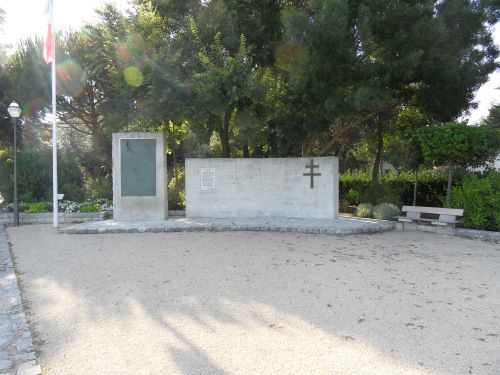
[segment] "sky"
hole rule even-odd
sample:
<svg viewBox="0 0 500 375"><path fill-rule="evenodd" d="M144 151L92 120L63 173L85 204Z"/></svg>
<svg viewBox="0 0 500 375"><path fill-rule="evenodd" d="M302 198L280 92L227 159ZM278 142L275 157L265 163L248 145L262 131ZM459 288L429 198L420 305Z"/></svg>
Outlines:
<svg viewBox="0 0 500 375"><path fill-rule="evenodd" d="M0 0L0 7L6 11L5 22L0 38L0 44L10 44L15 46L18 40L35 35L45 36L46 30L46 21L45 14L46 0ZM72 28L77 28L86 22L90 22L95 19L94 9L101 6L104 2L100 0L54 0L54 6L56 29L60 30ZM500 83L500 70L490 75L489 81L476 92L476 100L479 105L477 109L472 111L468 119L471 124L477 123L482 117L486 117L492 104L500 103ZM129 8L128 0L113 0L121 10ZM497 24L494 33L495 44L500 45L500 24Z"/></svg>

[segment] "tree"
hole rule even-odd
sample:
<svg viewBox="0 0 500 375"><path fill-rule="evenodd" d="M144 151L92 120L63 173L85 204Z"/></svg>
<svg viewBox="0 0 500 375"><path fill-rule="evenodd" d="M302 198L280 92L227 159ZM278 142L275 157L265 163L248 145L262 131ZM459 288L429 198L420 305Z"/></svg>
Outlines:
<svg viewBox="0 0 500 375"><path fill-rule="evenodd" d="M12 143L12 126L10 117L6 110L13 98L10 93L10 88L11 82L7 71L4 65L0 65L0 147L10 146Z"/></svg>
<svg viewBox="0 0 500 375"><path fill-rule="evenodd" d="M125 18L117 9L110 5L106 5L103 9L99 10L100 22L95 25L87 25L77 32L70 32L60 38L58 76L58 117L66 125L80 132L91 136L94 142L94 148L109 156L111 155L111 133L122 129L128 124L131 112L135 109L134 103L136 94L144 80L137 57L129 53L135 48L140 48L140 41L135 44L128 45L129 49L125 51L117 50L121 44L127 41L128 29L128 24ZM120 60L120 51L125 55L127 64Z"/></svg>
<svg viewBox="0 0 500 375"><path fill-rule="evenodd" d="M237 116L238 112L248 107L252 99L254 92L253 84L256 72L248 55L245 36L241 34L240 41L240 47L235 55L231 55L227 49L221 44L221 33L217 33L209 49L201 47L198 53L198 57L202 68L200 72L194 74L194 88L196 93L195 106L203 122L207 123L210 128L215 130L219 135L222 147L222 157L231 157L230 138L231 134L231 121ZM196 35L197 31L193 20L192 31Z"/></svg>
<svg viewBox="0 0 500 375"><path fill-rule="evenodd" d="M423 153L427 161L435 165L447 166L448 170L448 182L447 201L449 205L451 195L452 173L452 167L460 167L464 168L481 166L495 158L500 151L500 132L496 129L485 126L469 126L462 122L451 122L441 125L432 125L419 129L419 138Z"/></svg>
<svg viewBox="0 0 500 375"><path fill-rule="evenodd" d="M385 158L393 165L397 168L413 171L415 177L413 195L413 207L417 204L418 173L424 161L424 155L419 141L418 130L426 125L428 121L420 111L412 107L404 107L398 109L396 116L392 119L392 130L387 136L388 140L387 153Z"/></svg>
<svg viewBox="0 0 500 375"><path fill-rule="evenodd" d="M277 62L289 72L290 83L302 102L295 107L300 112L309 134L321 134L332 126L336 126L339 136L345 132L344 128L369 124L377 129L373 133L377 138L377 155L382 155L384 127L400 107L416 107L429 118L445 122L456 118L471 106L474 91L487 80L487 76L499 65L494 61L500 52L492 41L490 25L493 21L492 13L494 9L482 1L450 0L439 1L381 0L339 2L335 0L310 0L305 7L286 6L284 12L285 36L284 43L278 50Z"/></svg>
<svg viewBox="0 0 500 375"><path fill-rule="evenodd" d="M495 104L497 105L494 105L490 108L489 113L487 117L483 122L483 124L492 128L500 129L500 104Z"/></svg>

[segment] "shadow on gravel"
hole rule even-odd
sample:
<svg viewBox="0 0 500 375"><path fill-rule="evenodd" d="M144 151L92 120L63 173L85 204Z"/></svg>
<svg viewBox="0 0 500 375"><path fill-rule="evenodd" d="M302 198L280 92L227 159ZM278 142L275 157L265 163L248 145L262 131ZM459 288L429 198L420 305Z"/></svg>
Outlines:
<svg viewBox="0 0 500 375"><path fill-rule="evenodd" d="M328 369L337 367L353 371L379 369L403 374L452 373L500 373L500 328L498 306L500 291L500 253L491 244L424 233L399 232L344 237L285 233L201 233L74 235L54 233L45 225L9 229L8 234L22 272L37 325L44 338L50 337L52 345L46 355L55 355L83 342L79 322L114 322L117 332L133 326L133 320L143 316L152 320L145 335L161 345L165 362L172 361L181 373L232 374L219 357L238 359L251 368L292 370L294 360L303 369ZM134 342L134 332L124 332L125 340ZM103 335L115 334L112 326L109 333L96 330ZM288 363L278 363L288 357Z"/></svg>

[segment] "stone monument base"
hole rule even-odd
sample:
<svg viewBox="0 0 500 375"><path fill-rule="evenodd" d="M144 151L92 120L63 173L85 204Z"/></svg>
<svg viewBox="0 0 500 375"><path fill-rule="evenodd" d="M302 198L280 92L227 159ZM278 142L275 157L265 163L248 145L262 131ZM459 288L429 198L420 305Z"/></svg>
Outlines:
<svg viewBox="0 0 500 375"><path fill-rule="evenodd" d="M85 223L65 228L64 232L70 234L126 233L159 232L186 232L209 231L255 231L288 232L337 235L370 233L394 230L394 222L341 217L336 219L317 219L255 218L225 219L191 218L170 219L165 221L120 221L110 220Z"/></svg>

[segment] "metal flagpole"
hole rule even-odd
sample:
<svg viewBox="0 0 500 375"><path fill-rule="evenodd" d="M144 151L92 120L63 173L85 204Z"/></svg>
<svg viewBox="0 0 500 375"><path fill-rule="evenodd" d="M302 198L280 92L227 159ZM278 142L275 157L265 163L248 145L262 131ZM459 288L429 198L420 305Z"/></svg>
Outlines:
<svg viewBox="0 0 500 375"><path fill-rule="evenodd" d="M58 229L58 179L57 156L57 135L56 112L56 72L55 33L54 10L54 6L52 1L51 17L52 23L52 34L53 56L51 71L52 79L52 114L53 118L52 131L53 160L53 227Z"/></svg>

